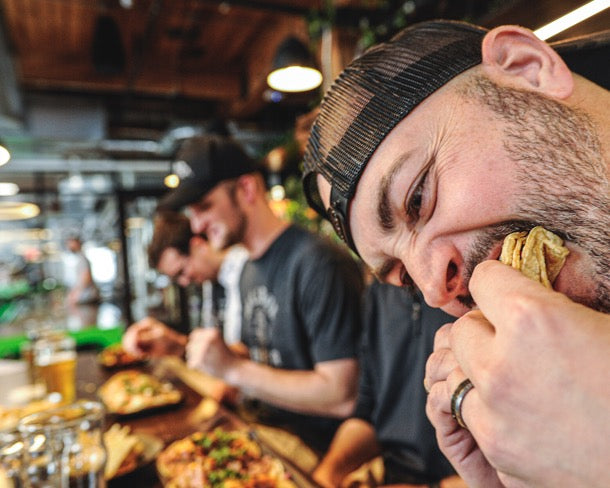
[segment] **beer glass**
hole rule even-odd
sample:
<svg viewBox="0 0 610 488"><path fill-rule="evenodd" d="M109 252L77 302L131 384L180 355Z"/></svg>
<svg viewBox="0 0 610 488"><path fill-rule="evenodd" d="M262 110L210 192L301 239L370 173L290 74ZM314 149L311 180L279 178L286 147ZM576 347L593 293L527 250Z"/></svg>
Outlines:
<svg viewBox="0 0 610 488"><path fill-rule="evenodd" d="M69 403L74 401L76 396L76 349L75 340L66 334L61 332L55 332L42 335L33 345L33 352L36 375L45 384L47 393L57 392L61 395L64 402Z"/></svg>
<svg viewBox="0 0 610 488"><path fill-rule="evenodd" d="M74 403L24 417L17 426L23 441L23 461L21 475L25 488L104 488L106 484L104 473L107 454L103 441L103 430L104 408L100 402L81 400Z"/></svg>

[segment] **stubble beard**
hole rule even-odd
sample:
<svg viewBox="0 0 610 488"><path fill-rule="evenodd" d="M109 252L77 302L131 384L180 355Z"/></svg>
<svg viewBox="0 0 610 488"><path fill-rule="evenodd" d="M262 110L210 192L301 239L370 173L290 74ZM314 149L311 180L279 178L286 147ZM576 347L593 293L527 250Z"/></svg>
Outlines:
<svg viewBox="0 0 610 488"><path fill-rule="evenodd" d="M537 225L541 225L585 250L593 265L595 294L581 301L592 308L610 314L610 201L610 190L599 138L595 126L587 115L539 94L498 86L485 77L477 77L465 90L466 95L473 96L490 109L495 115L505 122L504 147L509 158L514 161L523 197L516 203L515 214L524 216L523 220L503 222L485 229L475 243L465 265L465 280L469 280L475 266L487 257L492 246L501 241L510 232L528 230ZM469 295L458 298L462 304L471 307L475 304Z"/></svg>
<svg viewBox="0 0 610 488"><path fill-rule="evenodd" d="M234 245L244 243L244 239L248 221L245 213L240 206L237 200L235 186L229 188L229 195L234 209L233 220L228 228L226 235L222 244L222 249L226 249Z"/></svg>
<svg viewBox="0 0 610 488"><path fill-rule="evenodd" d="M245 232L247 225L247 219L244 213L240 208L238 212L235 216L237 220L233 228L228 231L222 248L225 249L237 244L242 244L244 241Z"/></svg>

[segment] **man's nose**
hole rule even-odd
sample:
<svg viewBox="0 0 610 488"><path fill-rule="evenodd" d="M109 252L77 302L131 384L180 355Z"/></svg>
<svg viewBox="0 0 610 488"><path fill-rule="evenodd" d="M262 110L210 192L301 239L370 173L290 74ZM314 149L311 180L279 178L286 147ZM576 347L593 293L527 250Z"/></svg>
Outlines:
<svg viewBox="0 0 610 488"><path fill-rule="evenodd" d="M201 215L191 211L189 218L192 234L200 234L204 233L205 226L204 224L204 220Z"/></svg>
<svg viewBox="0 0 610 488"><path fill-rule="evenodd" d="M432 307L444 307L465 291L462 281L463 267L463 260L459 252L450 242L425 246L419 256L415 256L409 263L405 265L410 275L423 294L426 302Z"/></svg>

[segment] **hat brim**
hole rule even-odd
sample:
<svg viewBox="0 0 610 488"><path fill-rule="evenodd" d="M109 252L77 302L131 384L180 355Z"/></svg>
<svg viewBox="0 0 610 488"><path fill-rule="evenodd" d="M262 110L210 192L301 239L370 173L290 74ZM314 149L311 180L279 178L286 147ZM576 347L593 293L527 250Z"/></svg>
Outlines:
<svg viewBox="0 0 610 488"><path fill-rule="evenodd" d="M610 30L606 30L595 33L560 41L552 42L550 44L562 58L571 70L576 73L605 88L610 88L610 68L608 64L610 57Z"/></svg>
<svg viewBox="0 0 610 488"><path fill-rule="evenodd" d="M159 202L157 206L157 211L178 211L187 206L201 199L201 197L210 189L205 187L205 184L194 182L196 181L184 181L175 189L164 196Z"/></svg>

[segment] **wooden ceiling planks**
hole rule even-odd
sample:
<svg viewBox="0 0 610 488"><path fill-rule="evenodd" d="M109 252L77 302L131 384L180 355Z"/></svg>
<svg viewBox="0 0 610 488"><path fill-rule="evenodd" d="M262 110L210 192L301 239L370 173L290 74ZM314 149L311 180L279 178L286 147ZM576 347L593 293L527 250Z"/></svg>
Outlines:
<svg viewBox="0 0 610 488"><path fill-rule="evenodd" d="M116 2L95 2L87 0L0 0L6 31L15 56L20 85L39 90L64 90L107 93L125 92L146 95L189 97L228 104L223 111L237 117L242 109L251 114L261 107L266 75L275 49L287 34L295 34L307 41L307 32L304 17L284 12L281 6L287 5L305 12L307 7L317 5L314 0L276 1L278 8L259 8L261 4L241 2L230 6L219 2L195 0L134 0L132 8L122 8ZM113 18L119 28L125 53L126 66L123 72L114 74L97 72L92 59L91 48L96 19L100 15L107 15Z"/></svg>

